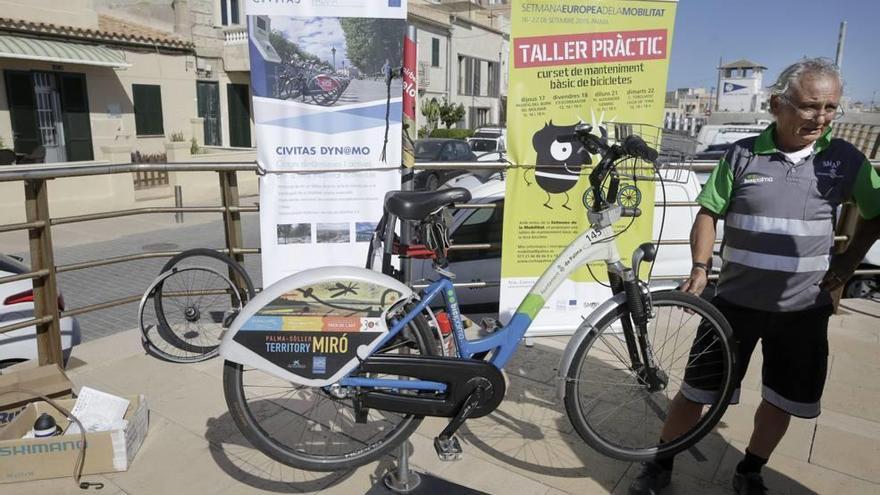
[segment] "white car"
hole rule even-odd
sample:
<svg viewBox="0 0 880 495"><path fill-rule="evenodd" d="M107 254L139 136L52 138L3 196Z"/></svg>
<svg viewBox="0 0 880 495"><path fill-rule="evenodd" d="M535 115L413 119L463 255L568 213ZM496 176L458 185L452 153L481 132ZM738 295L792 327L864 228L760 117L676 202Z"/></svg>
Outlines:
<svg viewBox="0 0 880 495"><path fill-rule="evenodd" d="M876 301L880 301L880 275L854 275L846 283L843 293L843 298L863 298ZM866 254L861 264L857 269L870 269L875 270L880 268L880 242L878 240Z"/></svg>
<svg viewBox="0 0 880 495"><path fill-rule="evenodd" d="M506 129L498 126L483 126L476 129L474 133L471 137L467 138L467 142L470 148L477 157L477 161L497 161L502 162L506 161Z"/></svg>
<svg viewBox="0 0 880 495"><path fill-rule="evenodd" d="M461 209L455 214L451 230L451 237L456 244L490 243L501 246L503 209L499 207L492 209ZM489 250L453 250L449 252L450 270L457 275L456 282L496 282L500 281L501 249L497 247ZM496 173L484 178L466 174L449 181L446 186L468 188L473 196L471 202L503 206L505 190L504 173ZM691 268L690 245L660 245L652 276L680 276L684 278ZM692 171L669 169L663 171L666 196L666 200L671 202L694 201L701 190L696 176ZM500 288L496 285L491 287L462 289L458 291L459 302L467 312L497 313ZM666 207L666 215L661 239L687 239L699 207ZM412 260L413 281L437 278L430 260ZM660 238L660 227L663 209L656 206L654 217L653 238ZM656 203L663 200L663 192L660 182L656 182ZM627 260L632 253L620 253Z"/></svg>
<svg viewBox="0 0 880 495"><path fill-rule="evenodd" d="M0 327L34 318L33 289L31 279L0 284ZM0 369L22 361L38 358L36 329L33 325L16 330L0 334ZM74 317L65 317L60 320L62 347L65 364L68 359L74 346L79 344L81 340L79 324ZM28 272L29 268L18 260L9 256L0 254L0 278ZM64 308L63 297L59 296L59 308Z"/></svg>

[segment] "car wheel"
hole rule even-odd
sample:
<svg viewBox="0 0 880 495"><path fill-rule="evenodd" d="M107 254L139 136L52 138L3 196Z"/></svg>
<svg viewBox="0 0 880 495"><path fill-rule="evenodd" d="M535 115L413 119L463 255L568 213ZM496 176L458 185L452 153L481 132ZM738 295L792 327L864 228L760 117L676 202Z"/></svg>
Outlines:
<svg viewBox="0 0 880 495"><path fill-rule="evenodd" d="M440 185L440 181L439 176L435 173L430 173L426 179L425 184L425 191L433 191L437 189Z"/></svg>
<svg viewBox="0 0 880 495"><path fill-rule="evenodd" d="M865 276L855 276L848 281L843 292L843 298L849 298L880 299L880 282L877 277Z"/></svg>

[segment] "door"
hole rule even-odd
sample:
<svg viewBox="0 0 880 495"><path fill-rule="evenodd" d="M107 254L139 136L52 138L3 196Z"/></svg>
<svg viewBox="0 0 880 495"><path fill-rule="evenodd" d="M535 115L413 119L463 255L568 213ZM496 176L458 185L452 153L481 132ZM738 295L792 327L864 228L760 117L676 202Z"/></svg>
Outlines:
<svg viewBox="0 0 880 495"><path fill-rule="evenodd" d="M13 142L6 144L13 146L15 152L19 154L28 154L41 144L37 122L36 101L34 93L32 76L30 72L20 71L5 71L5 78L8 104L13 135Z"/></svg>
<svg viewBox="0 0 880 495"><path fill-rule="evenodd" d="M219 84L216 82L202 81L197 81L197 96L198 116L204 119L204 144L208 146L222 146L220 114L219 95Z"/></svg>
<svg viewBox="0 0 880 495"><path fill-rule="evenodd" d="M90 122L86 79L84 74L58 73L58 79L60 86L60 101L63 123L63 138L65 143L66 161L85 161L94 159Z"/></svg>
<svg viewBox="0 0 880 495"><path fill-rule="evenodd" d="M235 147L251 147L250 118L250 101L248 84L227 84L227 91L229 123L230 146Z"/></svg>
<svg viewBox="0 0 880 495"><path fill-rule="evenodd" d="M56 82L55 74L43 72L34 72L33 76L38 128L42 144L45 149L45 155L44 162L49 163L54 163L66 161L66 155L63 124L62 123L60 98Z"/></svg>

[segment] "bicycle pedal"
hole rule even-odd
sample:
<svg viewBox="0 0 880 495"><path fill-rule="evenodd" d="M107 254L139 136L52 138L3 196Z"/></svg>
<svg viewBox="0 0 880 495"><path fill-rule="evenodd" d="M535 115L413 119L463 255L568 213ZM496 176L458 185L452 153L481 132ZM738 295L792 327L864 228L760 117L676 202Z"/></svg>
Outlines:
<svg viewBox="0 0 880 495"><path fill-rule="evenodd" d="M461 460L463 456L463 452L459 441L456 436L451 436L447 439L443 440L439 437L435 437L434 442L434 447L440 460L448 462Z"/></svg>

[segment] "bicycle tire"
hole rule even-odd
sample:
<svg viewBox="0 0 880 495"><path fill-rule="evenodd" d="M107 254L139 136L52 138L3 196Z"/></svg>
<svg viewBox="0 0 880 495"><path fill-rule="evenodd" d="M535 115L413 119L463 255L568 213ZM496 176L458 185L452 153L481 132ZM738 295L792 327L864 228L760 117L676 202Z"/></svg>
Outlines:
<svg viewBox="0 0 880 495"><path fill-rule="evenodd" d="M326 471L349 470L374 461L388 453L411 435L422 421L422 417L372 410L367 413L366 424L355 423L350 398L337 398L330 395L325 388L297 386L260 372L257 399L253 405L249 404L244 390L243 365L226 360L223 373L224 393L230 414L239 430L255 448L274 460L291 467L311 471ZM385 350L393 351L401 346L414 347L422 354L440 355L438 344L423 315L419 315ZM270 388L281 389L277 395L285 401L284 405L275 405L278 411L271 415L272 407L266 404ZM370 432L370 427L381 428L390 423L388 417L399 417L399 422L387 428L380 438ZM333 417L312 419L305 414L317 410L336 415ZM343 441L351 442L351 447L330 453L325 450ZM281 431L277 434L267 432L265 428L275 423ZM281 437L294 439L300 445L287 445ZM345 431L331 431L340 423L348 426ZM324 454L314 453L303 449L317 449L325 448ZM266 383L268 377L281 384L274 387ZM298 421L306 424L301 434L297 428ZM316 397L317 401L309 402L308 395ZM305 392L304 399L298 393ZM329 401L328 405L318 401ZM317 440L311 434L318 434Z"/></svg>
<svg viewBox="0 0 880 495"><path fill-rule="evenodd" d="M610 457L631 462L642 462L670 456L689 448L711 431L725 411L731 398L736 367L732 332L729 324L720 312L708 302L694 295L677 291L666 291L653 294L653 307L656 316L649 321L648 336L656 364L668 374L669 386L660 392L646 391L644 382L632 372L625 343L620 336L606 333L614 322L628 314L625 302L601 319L579 346L567 371L564 402L567 414L576 431L592 448ZM671 350L667 348L670 342L669 329L665 331L663 343L658 345L660 331L649 328L653 322L678 320L678 331L687 326L694 327L695 338L702 343L707 334L713 338L697 357L719 355L713 366L720 366L720 393L693 427L678 437L658 445L666 410L661 403L671 401L670 391L674 376L681 383L684 372L676 377L673 367L687 355L686 365L690 366L693 339L687 338L679 339L677 334ZM614 395L629 395L622 404L612 408L601 408L613 400ZM580 396L584 395L592 401L585 405ZM663 365L667 356L672 359L668 368ZM632 417L644 410L644 418ZM603 362L618 359L616 364ZM584 374L586 364L592 367ZM605 389L596 394L592 389ZM612 440L608 435L620 435ZM699 328L707 329L701 335ZM708 367L702 363L697 367Z"/></svg>
<svg viewBox="0 0 880 495"><path fill-rule="evenodd" d="M323 106L331 106L336 103L342 94L342 90L338 87L334 89L317 94L312 94L312 99L315 104Z"/></svg>
<svg viewBox="0 0 880 495"><path fill-rule="evenodd" d="M167 278L155 287L153 297L155 310L158 323L157 332L166 342L183 351L196 354L206 354L214 352L219 347L220 335L205 344L201 342L193 344L194 338L201 336L197 329L188 328L189 325L184 324L182 329L186 331L183 338L174 330L180 326L170 323L165 311L169 309L176 314L175 310L183 311L180 315L189 323L195 317L199 322L202 316L211 316L219 312L224 315L229 311L236 312L242 308L227 308L216 298L207 299L185 296L186 308L170 302L175 298L169 298L163 295L167 286L172 285ZM236 290L242 306L256 294L252 281L243 267L231 258L214 250L206 248L195 248L175 255L164 265L160 273L165 273L181 267L184 260L196 258L208 258L220 262L244 281L245 289L227 285L229 281L221 277L211 276L211 278L218 287L208 287L207 281L202 289ZM184 285L189 290L196 291L194 276L192 282ZM211 270L198 270L198 272L209 274ZM208 307L207 302L216 303L216 306ZM197 313L190 316L188 312L193 310ZM195 331L194 337L185 337Z"/></svg>

